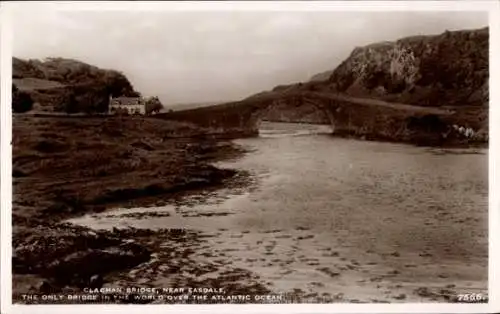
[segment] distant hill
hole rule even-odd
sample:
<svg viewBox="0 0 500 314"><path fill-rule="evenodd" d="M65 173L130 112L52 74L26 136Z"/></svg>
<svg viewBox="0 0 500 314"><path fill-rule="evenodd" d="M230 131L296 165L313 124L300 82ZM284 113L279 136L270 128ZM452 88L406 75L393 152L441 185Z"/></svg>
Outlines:
<svg viewBox="0 0 500 314"><path fill-rule="evenodd" d="M202 107L210 106L227 102L228 101L220 101L218 102L210 102L190 103L185 103L177 104L165 105L164 107L164 111L172 110L174 111L185 110Z"/></svg>
<svg viewBox="0 0 500 314"><path fill-rule="evenodd" d="M117 96L136 96L140 95L133 87L123 73L113 70L102 69L77 60L61 58L49 58L43 61L34 59L30 60L25 60L13 57L13 83L19 90L28 92L35 102L35 110L46 111L65 111L69 110L74 112L97 111L103 111L107 110L109 95Z"/></svg>
<svg viewBox="0 0 500 314"><path fill-rule="evenodd" d="M333 72L333 70L329 70L327 71L326 71L316 74L310 78L310 81L325 81L329 79Z"/></svg>

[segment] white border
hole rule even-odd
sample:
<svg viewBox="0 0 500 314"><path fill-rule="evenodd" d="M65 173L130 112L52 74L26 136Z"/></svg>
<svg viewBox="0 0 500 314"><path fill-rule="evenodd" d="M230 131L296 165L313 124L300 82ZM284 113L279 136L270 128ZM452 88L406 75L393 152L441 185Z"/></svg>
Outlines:
<svg viewBox="0 0 500 314"><path fill-rule="evenodd" d="M188 313L233 313L237 311L241 313L270 313L275 312L298 313L464 313L489 313L500 312L500 295L498 291L500 274L500 253L498 233L500 227L498 178L499 174L497 133L500 126L500 113L496 105L500 103L500 71L500 3L493 1L346 1L331 2L327 1L275 2L251 1L161 2L89 2L75 1L70 3L65 1L43 2L3 2L0 7L1 107L1 244L1 313L85 313L96 311L112 313L137 313L146 311L153 313L177 312ZM125 10L158 11L162 10L175 11L410 11L490 11L490 109L489 208L489 304L443 304L439 303L365 304L302 304L270 305L80 305L11 305L11 233L12 163L12 156L10 144L12 136L11 95L11 47L12 32L10 20L17 10L35 10L42 14L44 10Z"/></svg>
<svg viewBox="0 0 500 314"><path fill-rule="evenodd" d="M490 97L490 106L489 125L490 129L489 168L489 277L489 295L490 303L495 306L495 312L500 312L500 241L499 237L500 219L500 193L498 181L500 177L499 159L500 155L499 147L499 143L497 135L500 131L500 111L498 105L500 105L500 89L494 87L499 85L500 79L500 1L495 4L496 10L490 11L490 52L489 56L490 71L489 69L490 77L489 87Z"/></svg>
<svg viewBox="0 0 500 314"><path fill-rule="evenodd" d="M8 8L37 10L76 10L103 11L107 10L116 11L212 11L410 11L488 11L496 5L494 0L460 1L455 0L437 1L375 1L370 1L170 1L166 2L156 1L97 1L93 2L85 1L16 1L2 4Z"/></svg>
<svg viewBox="0 0 500 314"><path fill-rule="evenodd" d="M1 281L0 285L1 291L0 297L1 313L10 313L4 310L4 306L11 303L11 285L12 281L11 264L12 248L11 244L12 234L11 216L12 206L12 153L11 149L12 117L11 109L12 63L10 16L4 13L3 4L0 8L0 68L1 72L0 77L1 98L0 115L1 122L0 143L1 150L0 167L1 171L0 184L1 189L0 193L1 241L1 271L0 275Z"/></svg>

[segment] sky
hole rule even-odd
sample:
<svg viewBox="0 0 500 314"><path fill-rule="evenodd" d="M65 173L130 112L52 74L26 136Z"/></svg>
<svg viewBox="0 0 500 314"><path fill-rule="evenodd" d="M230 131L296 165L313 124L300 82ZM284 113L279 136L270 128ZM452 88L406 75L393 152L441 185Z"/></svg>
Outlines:
<svg viewBox="0 0 500 314"><path fill-rule="evenodd" d="M406 36L442 33L446 30L473 29L488 26L488 13L474 12L350 12L301 11L297 12L235 11L182 12L162 11L47 11L42 14L37 10L19 10L13 19L13 55L22 59L54 57L73 58L102 68L115 69L124 73L139 92L146 96L158 95L165 105L184 103L200 103L238 100L279 85L309 80L314 74L333 69L345 59L355 47L386 40L395 40Z"/></svg>

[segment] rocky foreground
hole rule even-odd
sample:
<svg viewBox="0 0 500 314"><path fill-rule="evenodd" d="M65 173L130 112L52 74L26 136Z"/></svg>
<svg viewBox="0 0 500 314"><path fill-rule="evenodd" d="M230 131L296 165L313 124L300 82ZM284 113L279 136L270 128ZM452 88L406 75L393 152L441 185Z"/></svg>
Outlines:
<svg viewBox="0 0 500 314"><path fill-rule="evenodd" d="M118 118L88 117L69 118L65 117L39 117L16 115L13 119L13 293L14 302L37 303L41 302L58 303L56 299L44 300L31 297L38 294L81 293L85 287L95 289L116 281L122 272L141 264L152 262L160 244L171 243L171 249L161 251L174 255L179 252L178 259L172 259L172 265L178 264L202 271L196 264L181 261L192 253L184 250L188 243L195 248L199 242L198 235L184 230L159 230L155 231L128 229L124 230L96 231L62 222L67 219L89 213L103 212L110 208L158 205L174 202L190 192L202 189L215 189L223 184L236 184L244 181L244 176L231 170L218 169L207 163L243 153L231 144L217 139L218 134L208 134L206 130L191 125L139 117ZM137 300L120 299L110 302L137 302ZM239 290L232 281L224 283ZM260 290L259 286L255 285L247 291ZM180 269L172 267L173 275ZM203 287L215 285L203 282ZM90 300L75 299L76 303ZM195 283L184 283L194 287ZM97 300L104 303L110 300Z"/></svg>

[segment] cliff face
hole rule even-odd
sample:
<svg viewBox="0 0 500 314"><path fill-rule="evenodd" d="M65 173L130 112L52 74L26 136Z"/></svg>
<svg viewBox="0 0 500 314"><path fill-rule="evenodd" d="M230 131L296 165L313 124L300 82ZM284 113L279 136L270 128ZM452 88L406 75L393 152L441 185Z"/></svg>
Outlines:
<svg viewBox="0 0 500 314"><path fill-rule="evenodd" d="M303 91L346 94L354 97L376 99L399 103L433 107L444 107L452 110L456 113L449 119L449 123L471 128L482 134L487 134L488 124L489 34L488 28L483 29L448 32L439 35L407 37L393 42L382 42L354 49L348 58L333 71L328 79L319 80L329 71L313 76L312 81L288 85L279 85L271 91L285 94L292 92ZM283 106L274 109L262 117L266 119L286 121L304 122L310 118L311 109L305 104L301 106ZM325 118L321 115L316 115L313 123L322 123ZM366 116L362 118L369 122L370 117Z"/></svg>
<svg viewBox="0 0 500 314"><path fill-rule="evenodd" d="M350 56L339 66L333 72L324 87L351 95L361 97L377 98L389 101L426 106L482 106L488 104L489 33L488 28L478 30L446 32L436 36L417 36L405 38L392 42L385 42L354 49Z"/></svg>
<svg viewBox="0 0 500 314"><path fill-rule="evenodd" d="M140 94L134 90L131 84L123 74L114 70L105 70L76 60L60 58L50 58L44 61L36 60L24 60L13 57L13 83L18 89L29 93L35 103L35 109L45 111L90 112L102 112L107 110L109 95L114 97L123 96L137 96Z"/></svg>

